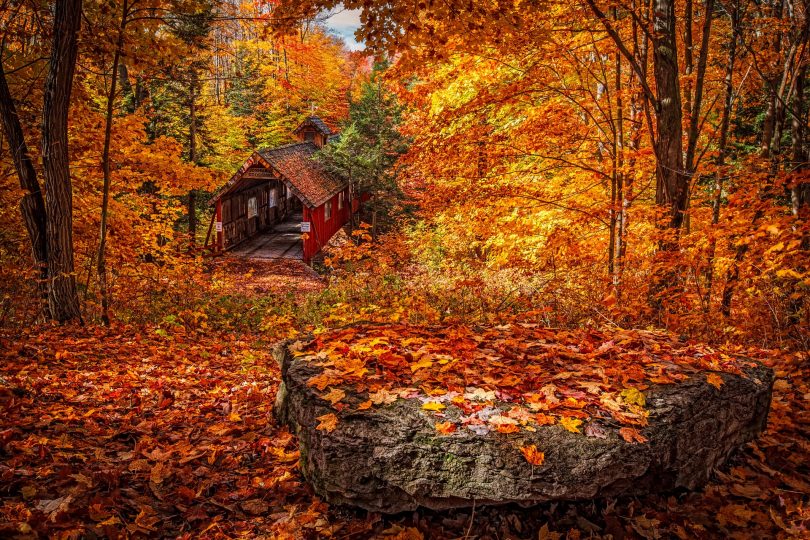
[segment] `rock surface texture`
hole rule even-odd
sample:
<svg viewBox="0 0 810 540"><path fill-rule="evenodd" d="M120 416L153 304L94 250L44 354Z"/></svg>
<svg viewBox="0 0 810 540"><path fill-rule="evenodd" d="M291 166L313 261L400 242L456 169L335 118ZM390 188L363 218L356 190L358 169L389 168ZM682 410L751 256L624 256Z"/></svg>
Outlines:
<svg viewBox="0 0 810 540"><path fill-rule="evenodd" d="M582 426L587 434L570 432L558 424L507 434L491 431L481 435L464 428L443 436L435 430L436 417L422 407L424 401L403 398L379 407L358 411L356 405L368 398L364 395L352 395L346 387L346 408L336 413L340 421L332 431L317 429L319 416L337 411L307 382L321 371L316 362L294 357L287 342L277 345L274 352L282 368L282 382L276 402L276 415L300 439L301 469L318 494L330 503L354 505L372 511L395 513L422 507L440 509L487 504L517 503L526 505L553 500L576 500L700 488L735 449L758 436L766 426L774 375L769 368L753 364L744 370L745 376L721 373L723 384L718 387L708 384L705 372L698 372L677 384L651 385L645 392L649 424L639 431L649 440L639 445L626 442L610 419L588 419ZM519 449L533 444L546 456L541 466L530 465ZM450 404L445 412L449 418L460 413Z"/></svg>

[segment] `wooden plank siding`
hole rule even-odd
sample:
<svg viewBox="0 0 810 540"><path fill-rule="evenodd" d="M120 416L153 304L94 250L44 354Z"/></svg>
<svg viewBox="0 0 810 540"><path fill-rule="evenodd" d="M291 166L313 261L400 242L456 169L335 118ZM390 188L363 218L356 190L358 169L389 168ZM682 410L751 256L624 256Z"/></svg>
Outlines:
<svg viewBox="0 0 810 540"><path fill-rule="evenodd" d="M349 187L336 194L323 204L313 209L304 207L303 216L303 221L310 221L310 232L304 240L304 261L308 263L327 244L334 234L350 220L350 209L355 204L349 204ZM326 207L331 203L331 218L326 218ZM341 195L343 203L341 207ZM359 200L357 205L359 209Z"/></svg>
<svg viewBox="0 0 810 540"><path fill-rule="evenodd" d="M257 234L268 230L285 218L289 210L289 200L286 196L287 189L282 181L274 180L237 192L229 194L218 201L221 206L222 242L219 249L228 249ZM253 217L248 217L249 201L252 197L256 199L257 215ZM269 205L274 198L274 206Z"/></svg>

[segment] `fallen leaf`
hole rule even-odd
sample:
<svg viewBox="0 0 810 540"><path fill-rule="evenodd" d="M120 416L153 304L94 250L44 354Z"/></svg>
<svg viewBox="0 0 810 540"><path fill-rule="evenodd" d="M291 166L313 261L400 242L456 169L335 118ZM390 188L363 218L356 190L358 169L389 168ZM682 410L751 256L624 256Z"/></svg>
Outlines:
<svg viewBox="0 0 810 540"><path fill-rule="evenodd" d="M338 420L335 414L329 413L315 418L321 422L315 429L324 431L331 432L335 429Z"/></svg>
<svg viewBox="0 0 810 540"><path fill-rule="evenodd" d="M715 373L707 373L706 378L707 382L719 390L724 383L724 382L721 376Z"/></svg>
<svg viewBox="0 0 810 540"><path fill-rule="evenodd" d="M346 395L345 391L340 389L334 388L327 393L320 396L323 399L327 401L332 405L334 405L342 400Z"/></svg>
<svg viewBox="0 0 810 540"><path fill-rule="evenodd" d="M625 388L620 394L620 395L625 403L636 405L644 407L646 403L646 399L643 393L636 388Z"/></svg>
<svg viewBox="0 0 810 540"><path fill-rule="evenodd" d="M446 408L444 404L436 402L427 402L422 405L422 409L432 411L440 411Z"/></svg>
<svg viewBox="0 0 810 540"><path fill-rule="evenodd" d="M584 432L587 437L601 439L606 439L608 436L607 431L598 424L591 422L584 427Z"/></svg>
<svg viewBox="0 0 810 540"><path fill-rule="evenodd" d="M634 428L624 427L619 430L619 433L623 439L627 442L632 444L639 443L645 443L648 439L645 437L637 430Z"/></svg>
<svg viewBox="0 0 810 540"><path fill-rule="evenodd" d="M528 462L534 466L542 466L545 457L543 452L538 451L537 446L533 444L527 446L521 447L520 450L527 462Z"/></svg>
<svg viewBox="0 0 810 540"><path fill-rule="evenodd" d="M456 425L453 423L448 421L448 422L435 423L435 428L438 433L446 435L452 433L456 430Z"/></svg>
<svg viewBox="0 0 810 540"><path fill-rule="evenodd" d="M573 433L580 433L579 427L582 423L582 420L576 418L568 417L562 417L560 420L560 424L567 430Z"/></svg>

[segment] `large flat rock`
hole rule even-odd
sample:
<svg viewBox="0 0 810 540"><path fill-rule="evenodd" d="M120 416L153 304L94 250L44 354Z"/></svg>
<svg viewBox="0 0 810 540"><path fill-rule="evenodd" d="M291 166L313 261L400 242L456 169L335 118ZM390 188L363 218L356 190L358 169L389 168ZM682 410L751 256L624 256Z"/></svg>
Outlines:
<svg viewBox="0 0 810 540"><path fill-rule="evenodd" d="M367 360L368 372L356 369L363 356L345 345L317 355L329 338L322 337L299 353L302 343L281 343L274 349L284 377L275 408L277 415L300 439L301 469L318 494L330 503L354 505L372 511L394 513L422 507L441 509L487 504L521 503L525 505L554 500L576 500L700 488L736 449L765 430L774 375L770 369L752 361L735 361L729 371L705 371L693 364L682 366L669 355L663 360L652 358L650 371L661 374L661 364L674 376L664 383L643 383L641 395L625 392L601 401L615 407L612 414L591 405L582 406L592 395L560 390L550 397L547 385L543 390L552 403L542 400L525 410L538 415L527 421L522 411L527 399L483 387L467 388L468 392L424 395L416 385L369 406L368 395L380 396L377 384L363 384L378 368ZM330 358L341 351L353 359L354 373L342 383ZM559 405L581 394L581 404L573 425L564 426L567 414ZM535 454L532 464L524 455L529 448L543 454L542 465ZM515 418L502 430L495 418ZM610 375L603 375L604 392L610 387ZM334 413L337 424L330 426L328 421ZM643 410L642 418L628 412ZM635 403L616 408L624 400Z"/></svg>

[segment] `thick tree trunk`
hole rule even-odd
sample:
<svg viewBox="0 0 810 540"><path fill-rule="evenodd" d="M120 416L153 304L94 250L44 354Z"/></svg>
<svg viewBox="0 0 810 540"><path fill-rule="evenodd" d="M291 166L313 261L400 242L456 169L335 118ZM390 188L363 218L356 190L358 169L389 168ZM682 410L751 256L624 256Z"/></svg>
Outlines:
<svg viewBox="0 0 810 540"><path fill-rule="evenodd" d="M50 315L47 297L48 270L46 228L46 216L45 203L36 172L25 139L14 101L11 95L2 63L0 63L0 115L12 158L24 195L20 202L20 209L32 248L33 260L39 275L38 287L42 298L42 316L47 319Z"/></svg>
<svg viewBox="0 0 810 540"><path fill-rule="evenodd" d="M54 35L49 72L45 84L42 131L42 154L44 175L47 192L46 203L47 218L46 234L48 249L49 277L49 305L52 317L61 323L81 318L74 266L72 231L72 190L69 166L68 143L68 116L73 78L78 50L77 37L81 24L82 0L57 0L54 21Z"/></svg>
<svg viewBox="0 0 810 540"><path fill-rule="evenodd" d="M109 312L109 293L106 264L106 250L107 224L111 176L110 149L114 107L119 74L120 60L123 50L123 41L128 12L127 0L123 0L122 17L113 60L110 86L107 98L104 141L102 157L103 182L101 215L100 220L100 236L97 259L97 269L101 299L102 311L102 322L108 326L110 321Z"/></svg>
<svg viewBox="0 0 810 540"><path fill-rule="evenodd" d="M668 220L666 224L676 236L683 222L688 190L688 178L683 167L682 119L681 98L678 74L677 48L675 32L675 17L674 0L654 0L654 37L653 44L654 74L658 96L656 107L656 120L658 136L657 147L657 170L656 203L668 212ZM675 249L675 243L671 237L662 241L662 248L669 250Z"/></svg>

